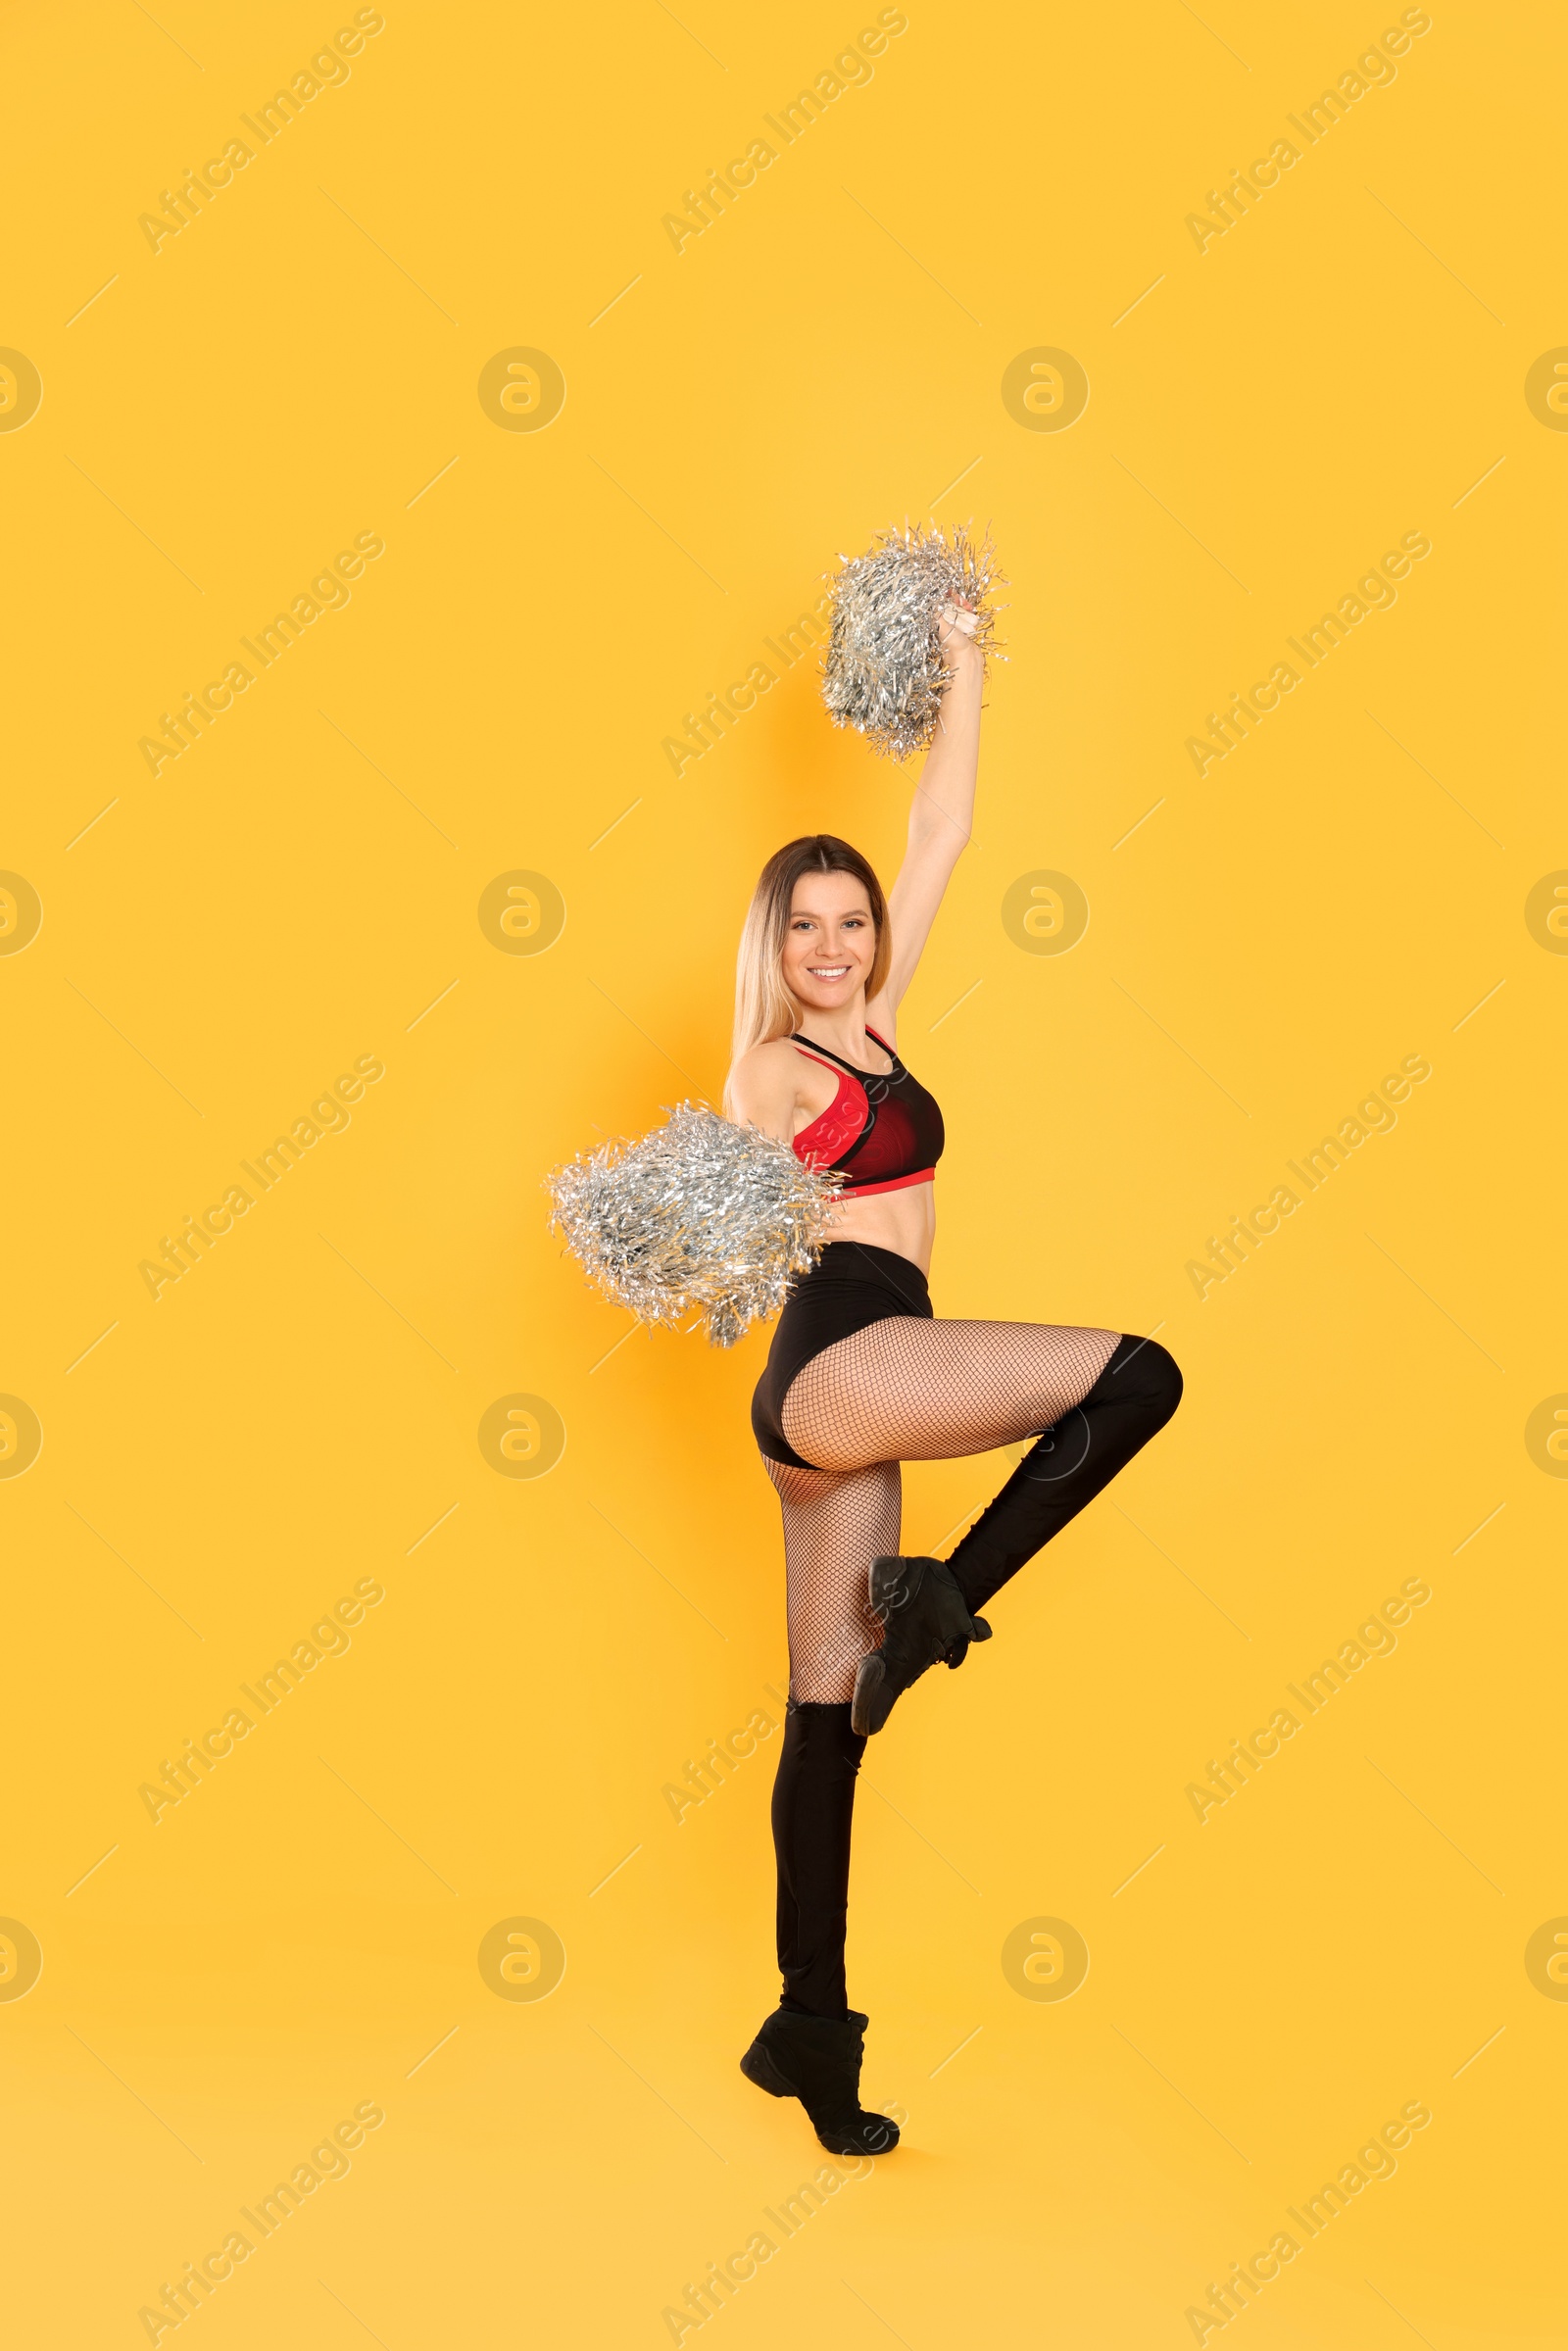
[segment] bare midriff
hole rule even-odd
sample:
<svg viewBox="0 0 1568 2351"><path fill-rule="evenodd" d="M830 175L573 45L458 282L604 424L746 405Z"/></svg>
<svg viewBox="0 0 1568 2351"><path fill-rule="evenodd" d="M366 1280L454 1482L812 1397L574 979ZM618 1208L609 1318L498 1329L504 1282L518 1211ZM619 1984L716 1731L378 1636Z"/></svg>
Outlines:
<svg viewBox="0 0 1568 2351"><path fill-rule="evenodd" d="M836 1203L830 1240L861 1243L893 1251L910 1260L929 1277L936 1228L934 1181L928 1181L863 1199L842 1194Z"/></svg>

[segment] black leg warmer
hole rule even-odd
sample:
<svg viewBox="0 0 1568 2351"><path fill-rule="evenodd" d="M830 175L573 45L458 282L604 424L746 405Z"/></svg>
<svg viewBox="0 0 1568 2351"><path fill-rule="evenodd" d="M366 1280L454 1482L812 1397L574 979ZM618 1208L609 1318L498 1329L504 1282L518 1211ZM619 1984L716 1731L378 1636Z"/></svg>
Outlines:
<svg viewBox="0 0 1568 2351"><path fill-rule="evenodd" d="M790 1700L772 1799L772 1825L777 1864L777 1949L783 1985L780 2007L793 2014L843 2020L849 2015L845 1972L846 1920L856 1776L867 1741L852 1730L849 1703L802 1703Z"/></svg>
<svg viewBox="0 0 1568 2351"><path fill-rule="evenodd" d="M1174 1413L1183 1393L1182 1375L1170 1354L1154 1341L1125 1335L1087 1397L1043 1434L994 1500L956 1545L947 1563L970 1611L979 1613L996 1592L1101 1492Z"/></svg>

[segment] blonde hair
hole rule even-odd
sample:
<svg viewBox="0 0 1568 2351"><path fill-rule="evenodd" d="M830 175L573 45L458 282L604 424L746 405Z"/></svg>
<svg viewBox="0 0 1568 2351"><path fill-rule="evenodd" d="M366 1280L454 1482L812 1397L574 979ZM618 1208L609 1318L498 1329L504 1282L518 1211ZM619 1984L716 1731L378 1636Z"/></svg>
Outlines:
<svg viewBox="0 0 1568 2351"><path fill-rule="evenodd" d="M871 1001L885 983L892 952L884 893L871 865L858 850L835 835L803 836L777 851L761 871L744 924L739 945L731 1070L724 1089L724 1109L733 1116L733 1065L756 1046L795 1034L799 1009L783 979L782 956L796 885L805 875L837 872L851 874L863 888L876 932L876 948L864 994Z"/></svg>

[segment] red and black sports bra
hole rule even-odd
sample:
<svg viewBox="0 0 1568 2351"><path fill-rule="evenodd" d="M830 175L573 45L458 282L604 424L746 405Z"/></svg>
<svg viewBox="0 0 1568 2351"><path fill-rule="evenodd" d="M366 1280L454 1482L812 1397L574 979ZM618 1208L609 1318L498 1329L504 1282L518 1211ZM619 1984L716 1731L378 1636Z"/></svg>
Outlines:
<svg viewBox="0 0 1568 2351"><path fill-rule="evenodd" d="M945 1140L942 1114L934 1098L906 1069L892 1047L869 1029L865 1032L889 1056L893 1067L885 1077L860 1071L809 1038L796 1037L797 1050L839 1072L837 1094L832 1103L794 1138L795 1154L813 1167L845 1170L844 1196L864 1197L931 1182Z"/></svg>

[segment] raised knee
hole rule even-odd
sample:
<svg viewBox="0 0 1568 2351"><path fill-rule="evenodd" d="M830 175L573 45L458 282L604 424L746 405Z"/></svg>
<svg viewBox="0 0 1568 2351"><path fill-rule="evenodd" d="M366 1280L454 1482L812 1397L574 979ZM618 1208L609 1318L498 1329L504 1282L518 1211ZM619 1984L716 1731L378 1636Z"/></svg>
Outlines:
<svg viewBox="0 0 1568 2351"><path fill-rule="evenodd" d="M1151 1436L1173 1415L1182 1397L1184 1383L1180 1369L1167 1349L1155 1340L1123 1335L1118 1354L1130 1349L1119 1363L1114 1359L1102 1378L1097 1394L1135 1409L1147 1419Z"/></svg>
<svg viewBox="0 0 1568 2351"><path fill-rule="evenodd" d="M1155 1427L1161 1426L1172 1417L1184 1394L1183 1376L1173 1356L1155 1341L1147 1341L1135 1361L1144 1374L1141 1384L1148 1396Z"/></svg>

